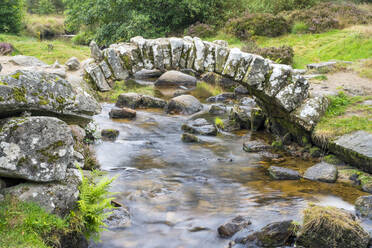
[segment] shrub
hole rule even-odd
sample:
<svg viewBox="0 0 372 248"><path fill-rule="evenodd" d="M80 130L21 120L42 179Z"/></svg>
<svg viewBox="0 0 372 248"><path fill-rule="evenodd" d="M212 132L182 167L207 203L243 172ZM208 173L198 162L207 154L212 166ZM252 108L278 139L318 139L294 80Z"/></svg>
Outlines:
<svg viewBox="0 0 372 248"><path fill-rule="evenodd" d="M1 0L0 3L0 32L11 33L18 33L20 32L22 28L23 8L23 0Z"/></svg>
<svg viewBox="0 0 372 248"><path fill-rule="evenodd" d="M255 35L274 37L287 33L290 29L290 26L286 20L281 16L274 15L266 13L251 14L249 13L241 17L229 20L225 27L227 32L232 34L242 39L247 39Z"/></svg>
<svg viewBox="0 0 372 248"><path fill-rule="evenodd" d="M212 26L210 26L210 25L197 22L185 30L185 35L187 35L193 37L198 37L202 38L209 37L213 36L215 32Z"/></svg>
<svg viewBox="0 0 372 248"><path fill-rule="evenodd" d="M249 53L258 54L275 62L276 63L278 63L290 65L293 63L294 52L293 48L289 46L273 47L269 47L261 48L255 45L255 43L249 42L248 45L243 46L242 50Z"/></svg>
<svg viewBox="0 0 372 248"><path fill-rule="evenodd" d="M372 13L358 8L356 5L348 3L334 3L329 2L325 3L321 3L309 9L305 10L299 10L291 12L286 18L292 23L296 23L293 25L295 26L297 22L302 22L308 27L306 31L313 33L318 33L326 31L331 29L335 29L343 27L347 25L354 24L365 24L372 23Z"/></svg>
<svg viewBox="0 0 372 248"><path fill-rule="evenodd" d="M47 14L55 13L56 11L54 4L50 1L52 0L40 0L38 6L38 14L44 15Z"/></svg>
<svg viewBox="0 0 372 248"><path fill-rule="evenodd" d="M303 34L307 32L308 32L309 28L308 25L303 22L296 22L292 27L291 33L296 34Z"/></svg>
<svg viewBox="0 0 372 248"><path fill-rule="evenodd" d="M80 31L79 33L72 38L73 43L77 44L78 45L89 45L89 43L93 40L94 34L92 32L86 31Z"/></svg>
<svg viewBox="0 0 372 248"><path fill-rule="evenodd" d="M312 7L319 0L250 0L247 4L247 9L248 9L253 12L260 12L273 13L275 14L284 11L288 11L296 9L300 9Z"/></svg>

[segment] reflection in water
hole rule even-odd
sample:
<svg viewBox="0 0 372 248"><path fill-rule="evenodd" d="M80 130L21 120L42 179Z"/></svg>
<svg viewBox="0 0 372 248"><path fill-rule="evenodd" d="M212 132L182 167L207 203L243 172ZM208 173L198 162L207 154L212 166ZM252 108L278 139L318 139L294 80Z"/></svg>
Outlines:
<svg viewBox="0 0 372 248"><path fill-rule="evenodd" d="M242 145L245 140L256 138L248 132L239 132L237 136L208 137L208 144L186 144L181 141L181 126L188 118L181 116L168 116L158 111L138 111L136 120L130 121L113 121L108 118L108 112L113 105L105 104L102 113L95 117L101 128L114 128L120 130L120 136L116 142L103 142L97 146L97 154L103 170L109 171L110 175L120 175L113 185L112 191L118 192L117 199L129 208L132 220L131 226L124 229L107 230L102 235L102 242L93 247L123 247L127 248L136 247L224 247L229 241L217 238L216 227L228 219L239 214L251 216L253 224L250 228L255 230L273 221L289 219L301 220L301 210L311 202L353 210L352 202L363 193L353 188L337 184L316 183L304 180L292 181L274 181L267 176L266 169L271 163L263 163L260 155L242 152ZM281 165L297 169L302 172L313 163L291 158L285 158Z"/></svg>

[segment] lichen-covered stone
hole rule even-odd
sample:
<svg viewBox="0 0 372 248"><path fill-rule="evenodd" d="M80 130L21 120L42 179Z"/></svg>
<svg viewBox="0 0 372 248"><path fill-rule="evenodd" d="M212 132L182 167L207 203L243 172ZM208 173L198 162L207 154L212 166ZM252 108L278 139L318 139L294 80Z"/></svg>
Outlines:
<svg viewBox="0 0 372 248"><path fill-rule="evenodd" d="M123 79L127 79L128 75L125 75L127 71L128 74L134 74L144 68L144 65L141 56L141 52L138 46L134 44L128 43L118 43L120 44L111 45L109 49L105 50L105 54L106 52L108 57L111 51L113 59L115 57L113 53L112 54L111 49L113 49L118 52L118 55L120 56L122 65L120 66L122 75L127 77ZM119 67L119 63L118 66L118 71L120 70ZM115 69L113 68L115 75ZM118 57L117 57L118 60L120 58ZM119 78L117 79L121 79L123 78ZM109 63L111 64L110 60Z"/></svg>
<svg viewBox="0 0 372 248"><path fill-rule="evenodd" d="M112 74L112 73L108 65L105 60L104 60L100 62L99 65L106 79L107 79L111 78Z"/></svg>
<svg viewBox="0 0 372 248"><path fill-rule="evenodd" d="M67 124L57 118L51 117L21 117L17 118L8 119L3 123L0 135L0 176L15 178L20 178L32 181L39 182L59 181L64 179L66 174L66 168L74 162L73 155L73 139L71 131Z"/></svg>
<svg viewBox="0 0 372 248"><path fill-rule="evenodd" d="M242 81L245 85L246 84L251 87L261 89L259 88L263 88L262 84L265 80L266 75L270 72L270 67L269 60L265 59L260 56L255 55L252 59L250 66L247 72Z"/></svg>
<svg viewBox="0 0 372 248"><path fill-rule="evenodd" d="M195 87L198 80L194 77L181 72L172 70L165 73L155 82L155 86L160 87L177 87L181 86L190 87Z"/></svg>
<svg viewBox="0 0 372 248"><path fill-rule="evenodd" d="M154 69L154 57L153 50L151 45L153 41L154 40L147 40L140 36L138 36L131 39L129 41L137 45L140 51L140 52L142 59L143 65L145 69L150 70Z"/></svg>
<svg viewBox="0 0 372 248"><path fill-rule="evenodd" d="M0 116L5 117L19 115L24 111L28 111L36 114L51 115L66 119L67 122L70 116L77 119L85 121L92 118L89 116L96 114L100 107L96 100L83 90L74 89L70 83L59 77L48 73L36 72L20 70L10 75L0 76L0 81L3 82L0 86L0 98L3 99L0 103Z"/></svg>
<svg viewBox="0 0 372 248"><path fill-rule="evenodd" d="M176 69L180 67L180 62L184 46L184 40L180 38L175 38L173 37L169 39L170 43L172 60L171 67L174 69Z"/></svg>
<svg viewBox="0 0 372 248"><path fill-rule="evenodd" d="M291 77L292 68L290 66L286 65L276 64L272 64L274 65L271 65L272 74L271 74L267 84L265 86L265 94L271 97L275 97L278 92L288 84L290 83Z"/></svg>
<svg viewBox="0 0 372 248"><path fill-rule="evenodd" d="M205 45L201 39L197 37L196 37L192 40L194 40L195 54L194 69L199 72L203 72L204 70L204 64L206 56L207 49Z"/></svg>
<svg viewBox="0 0 372 248"><path fill-rule="evenodd" d="M89 46L90 48L91 53L91 57L97 62L101 62L99 61L103 60L103 54L101 50L99 48L95 41L91 41Z"/></svg>
<svg viewBox="0 0 372 248"><path fill-rule="evenodd" d="M79 69L80 67L80 63L76 57L71 57L65 64L68 68L71 71L75 71Z"/></svg>
<svg viewBox="0 0 372 248"><path fill-rule="evenodd" d="M256 140L251 140L253 141L248 141L243 144L243 150L247 152L259 152L266 151L272 148L268 145L260 141Z"/></svg>
<svg viewBox="0 0 372 248"><path fill-rule="evenodd" d="M150 47L151 45L154 59L154 67L157 69L161 70L165 70L165 69L169 70L172 68L171 59L171 52L170 43L169 39L163 38L158 38L160 39L151 40Z"/></svg>
<svg viewBox="0 0 372 248"><path fill-rule="evenodd" d="M120 95L119 95L118 99L116 103L116 106L122 108L122 107L126 107L134 109L139 108L164 108L167 103L165 100L158 98L146 95L143 95L135 93L124 93Z"/></svg>
<svg viewBox="0 0 372 248"><path fill-rule="evenodd" d="M309 131L313 130L313 129L320 120L321 116L322 117L326 110L329 104L327 97L323 96L316 96L318 97L313 97L306 99L304 103L293 112L291 114L291 118L297 123L302 126L305 130Z"/></svg>
<svg viewBox="0 0 372 248"><path fill-rule="evenodd" d="M203 41L205 42L203 42L206 49L204 63L204 71L214 72L215 70L215 65L216 61L215 60L215 54L216 46L214 43Z"/></svg>
<svg viewBox="0 0 372 248"><path fill-rule="evenodd" d="M247 72L251 62L253 58L253 55L248 53L242 53L242 55L238 64L235 76L235 81L242 81Z"/></svg>
<svg viewBox="0 0 372 248"><path fill-rule="evenodd" d="M189 115L198 112L203 109L203 105L194 97L190 95L182 95L171 99L167 105L165 109L166 113L178 114L182 114Z"/></svg>
<svg viewBox="0 0 372 248"><path fill-rule="evenodd" d="M194 43L191 37L184 37L183 40L183 49L182 54L180 60L180 68L183 69L192 69L194 64L195 56L195 48Z"/></svg>
<svg viewBox="0 0 372 248"><path fill-rule="evenodd" d="M227 113L227 107L223 104L212 104L209 110L209 113L215 115L222 115L226 113Z"/></svg>
<svg viewBox="0 0 372 248"><path fill-rule="evenodd" d="M355 207L357 215L371 219L372 219L372 195L367 195L369 196L362 196L358 198L357 199L355 203Z"/></svg>
<svg viewBox="0 0 372 248"><path fill-rule="evenodd" d="M111 90L111 88L108 83L106 79L105 75L100 66L94 63L92 63L85 67L85 71L88 73L95 84L99 91L103 92Z"/></svg>
<svg viewBox="0 0 372 248"><path fill-rule="evenodd" d="M231 49L228 57L223 70L222 75L228 76L229 77L234 78L238 69L238 66L240 61L243 56L243 52L239 51L241 50L237 48L232 48L234 49Z"/></svg>
<svg viewBox="0 0 372 248"><path fill-rule="evenodd" d="M227 47L221 46L217 46L215 50L215 59L216 63L215 64L215 72L221 74L222 74L223 71L228 57L230 52L230 49Z"/></svg>
<svg viewBox="0 0 372 248"><path fill-rule="evenodd" d="M309 94L308 91L309 85L306 79L301 76L293 76L293 83L290 84L285 87L277 94L275 98L278 104L288 112L292 111L302 104L303 101L307 98Z"/></svg>
<svg viewBox="0 0 372 248"><path fill-rule="evenodd" d="M1 191L2 194L8 195L8 194L17 198L22 201L28 201L35 202L48 212L50 213L57 214L61 216L65 216L70 213L70 211L76 207L77 201L79 196L79 192L78 187L81 183L81 176L80 172L76 169L67 169L65 178L60 182L46 183L42 184L38 183L22 183L16 186L9 187Z"/></svg>

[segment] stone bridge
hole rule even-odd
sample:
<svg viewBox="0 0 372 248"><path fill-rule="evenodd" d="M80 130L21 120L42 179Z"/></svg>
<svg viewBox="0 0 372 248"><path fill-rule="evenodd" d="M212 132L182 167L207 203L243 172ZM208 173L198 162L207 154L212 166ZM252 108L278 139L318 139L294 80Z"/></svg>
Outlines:
<svg viewBox="0 0 372 248"><path fill-rule="evenodd" d="M271 131L279 135L290 133L301 143L305 140L309 141L312 130L324 112L328 104L326 98L321 96L313 97L309 95L309 84L305 78L300 75L296 75L291 66L279 64L273 62L260 56L243 52L236 48L229 48L226 41L206 42L197 37L146 39L139 37L134 37L127 43L113 44L108 48L101 51L93 41L91 47L92 56L96 62L86 65L85 70L101 92L110 90L109 82L126 79L143 69L158 69L163 71L170 70L192 69L198 72L213 72L232 79L247 88L254 97L268 118L267 125Z"/></svg>

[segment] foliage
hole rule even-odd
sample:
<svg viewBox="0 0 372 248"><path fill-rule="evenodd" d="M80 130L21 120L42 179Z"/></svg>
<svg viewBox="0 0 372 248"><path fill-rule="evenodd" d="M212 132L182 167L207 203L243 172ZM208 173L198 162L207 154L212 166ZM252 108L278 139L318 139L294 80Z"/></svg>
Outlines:
<svg viewBox="0 0 372 248"><path fill-rule="evenodd" d="M37 13L42 15L55 13L56 11L55 7L52 2L51 0L40 0L39 3L38 7L38 11Z"/></svg>
<svg viewBox="0 0 372 248"><path fill-rule="evenodd" d="M79 45L89 45L92 40L93 40L94 34L93 32L87 31L80 31L77 35L72 38L73 43Z"/></svg>
<svg viewBox="0 0 372 248"><path fill-rule="evenodd" d="M37 14L47 14L58 13L62 13L63 9L64 9L63 0L26 0L26 5L27 11L28 13Z"/></svg>
<svg viewBox="0 0 372 248"><path fill-rule="evenodd" d="M294 53L293 48L289 46L271 47L267 47L261 48L251 42L248 42L242 49L243 51L255 54L258 54L273 61L277 63L291 65L293 62Z"/></svg>
<svg viewBox="0 0 372 248"><path fill-rule="evenodd" d="M292 12L288 14L287 19L292 23L301 22L307 26L306 32L314 33L318 33L333 29L344 27L351 24L365 24L372 23L372 14L367 11L363 10L359 8L355 5L348 3L335 3L327 2L325 3L321 3L309 9L305 10L297 10ZM302 28L302 32L304 31Z"/></svg>
<svg viewBox="0 0 372 248"><path fill-rule="evenodd" d="M185 28L198 21L202 23L215 23L221 20L221 16L227 5L235 5L234 1L216 0L123 0L119 1L113 0L89 0L83 1L69 0L65 0L68 29L77 31L85 28L95 32L95 38L100 45L107 45L119 41L125 41L134 36L140 35L147 38L164 36L169 33L176 32Z"/></svg>
<svg viewBox="0 0 372 248"><path fill-rule="evenodd" d="M33 14L27 14L26 17L26 25L25 32L26 34L39 39L49 38L53 38L56 36L61 35L65 33L64 22L64 18L63 16L53 15L46 15L42 16Z"/></svg>
<svg viewBox="0 0 372 248"><path fill-rule="evenodd" d="M215 32L215 31L211 25L200 23L199 22L192 25L185 30L185 35L187 35L193 37L198 37L203 38L212 36Z"/></svg>
<svg viewBox="0 0 372 248"><path fill-rule="evenodd" d="M302 34L306 33L309 29L308 25L303 22L295 22L292 27L291 33L296 34Z"/></svg>
<svg viewBox="0 0 372 248"><path fill-rule="evenodd" d="M0 3L0 32L11 33L18 33L20 32L22 28L23 8L23 0L1 0Z"/></svg>
<svg viewBox="0 0 372 248"><path fill-rule="evenodd" d="M17 49L19 54L24 54L29 56L33 56L47 63L52 64L57 60L61 63L65 63L68 59L74 56L78 58L81 61L90 57L90 52L89 47L74 45L69 41L57 40L49 41L45 41L39 42L36 38L32 38L23 36L8 35L4 34L0 34L0 42L8 42L12 44L15 49ZM52 44L54 48L52 51L48 51L48 44Z"/></svg>
<svg viewBox="0 0 372 248"><path fill-rule="evenodd" d="M223 120L218 117L216 117L214 123L216 127L223 130L224 128L224 124Z"/></svg>
<svg viewBox="0 0 372 248"><path fill-rule="evenodd" d="M0 201L0 247L7 248L21 248L25 247L36 248L45 248L50 247L47 245L58 245L58 233L63 233L67 231L68 227L67 221L60 218L53 214L49 214L35 203L27 202L22 202L13 198L6 197L4 201Z"/></svg>
<svg viewBox="0 0 372 248"><path fill-rule="evenodd" d="M248 0L250 1L246 1L246 6L249 11L254 12L261 12L272 13L276 14L283 11L288 11L297 9L301 9L308 8L312 6L319 1L317 0Z"/></svg>
<svg viewBox="0 0 372 248"><path fill-rule="evenodd" d="M111 213L104 210L108 209L112 209L111 201L115 198L110 197L113 193L109 192L110 184L116 179L114 178L110 179L106 177L102 177L101 172L94 170L89 177L84 176L82 170L80 169L82 175L82 182L79 187L80 195L79 193L78 210L75 212L72 211L69 217L70 223L75 230L79 230L85 235L87 239L93 238L93 240L98 241L99 239L99 233L107 226L104 222L105 218Z"/></svg>
<svg viewBox="0 0 372 248"><path fill-rule="evenodd" d="M225 28L228 33L233 34L241 39L247 39L253 36L263 36L274 37L279 36L286 33L290 30L290 26L284 18L280 16L267 13L259 13L255 14L247 13L241 17L230 19L226 25Z"/></svg>

